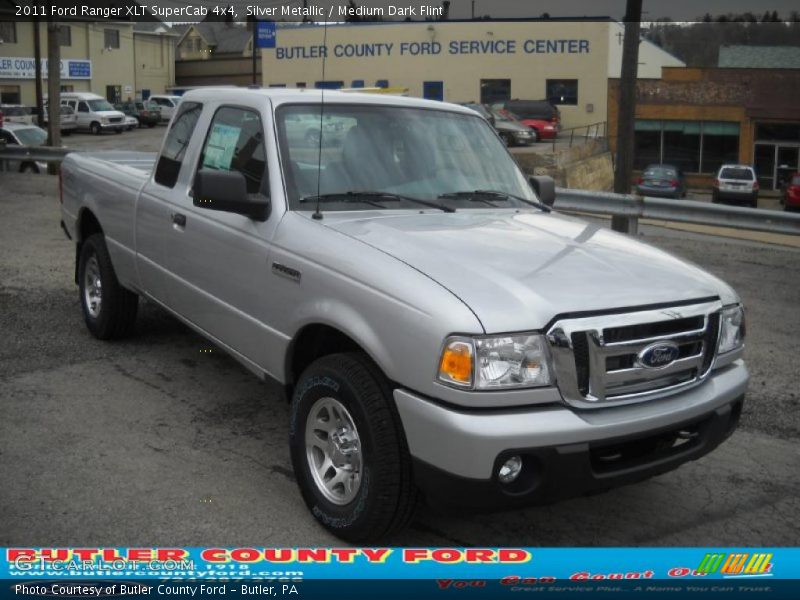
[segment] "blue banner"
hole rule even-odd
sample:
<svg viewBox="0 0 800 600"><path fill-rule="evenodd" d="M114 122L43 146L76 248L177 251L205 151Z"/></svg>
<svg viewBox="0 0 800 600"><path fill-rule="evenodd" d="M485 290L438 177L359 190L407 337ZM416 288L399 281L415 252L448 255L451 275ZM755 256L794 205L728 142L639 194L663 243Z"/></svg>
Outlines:
<svg viewBox="0 0 800 600"><path fill-rule="evenodd" d="M258 21L256 24L256 48L276 48L276 36L277 32L276 27L276 23L272 21Z"/></svg>
<svg viewBox="0 0 800 600"><path fill-rule="evenodd" d="M348 598L426 598L455 597L493 598L530 592L542 592L568 597L592 592L613 595L626 592L661 596L719 593L728 596L742 594L794 599L800 596L800 549L796 548L427 548L275 548L261 547L215 548L5 548L0 563L0 598L23 595L120 596L182 596L257 595L314 598L327 598L345 593Z"/></svg>

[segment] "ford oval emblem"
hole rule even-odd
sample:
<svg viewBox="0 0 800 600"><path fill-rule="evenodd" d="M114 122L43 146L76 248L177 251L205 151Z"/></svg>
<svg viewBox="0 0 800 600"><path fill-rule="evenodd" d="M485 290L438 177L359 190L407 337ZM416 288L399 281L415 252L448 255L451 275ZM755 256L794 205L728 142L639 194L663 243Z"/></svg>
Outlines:
<svg viewBox="0 0 800 600"><path fill-rule="evenodd" d="M672 342L660 342L651 345L642 350L637 357L639 364L645 367L654 369L667 367L677 359L680 351L678 345Z"/></svg>

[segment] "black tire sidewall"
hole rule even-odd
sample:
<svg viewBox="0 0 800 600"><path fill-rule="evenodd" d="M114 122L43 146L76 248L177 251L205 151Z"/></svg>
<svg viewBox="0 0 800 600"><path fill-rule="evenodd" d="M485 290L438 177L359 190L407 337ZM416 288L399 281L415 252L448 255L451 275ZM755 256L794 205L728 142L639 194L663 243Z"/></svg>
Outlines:
<svg viewBox="0 0 800 600"><path fill-rule="evenodd" d="M290 448L294 470L303 498L315 518L332 533L348 541L361 541L377 534L375 530L388 527L377 513L396 502L396 498L386 490L395 489L396 483L391 479L398 476L397 469L386 469L387 462L383 460L383 467L375 461L379 455L386 456L402 452L396 435L392 434L395 424L386 422L374 423L375 419L369 417L359 394L383 394L385 400L386 391L374 374L366 389L359 383L348 380L335 365L338 361L353 369L353 362L359 360L352 355L330 355L312 364L301 377L293 395L290 432ZM354 500L343 506L336 505L325 498L316 485L306 458L305 433L306 421L315 402L324 397L334 397L348 410L358 431L362 455L362 465L360 489Z"/></svg>

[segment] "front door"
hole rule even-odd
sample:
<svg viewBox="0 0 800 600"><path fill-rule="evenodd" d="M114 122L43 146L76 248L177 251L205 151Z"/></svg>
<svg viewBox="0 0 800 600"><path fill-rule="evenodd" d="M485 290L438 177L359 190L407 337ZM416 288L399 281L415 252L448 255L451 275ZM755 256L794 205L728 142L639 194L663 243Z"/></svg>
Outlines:
<svg viewBox="0 0 800 600"><path fill-rule="evenodd" d="M272 333L267 326L268 283L271 274L269 259L271 240L277 218L259 222L243 215L194 207L191 189L185 188L170 209L172 215L181 215L180 222L173 221L166 235L165 257L166 281L169 303L177 312L252 362L262 367L266 364ZM237 171L244 173L249 194L269 195L264 122L258 110L237 106L221 106L215 111L210 123L204 122L204 131L195 132L205 140L200 156L196 157L191 174L192 180L198 169Z"/></svg>

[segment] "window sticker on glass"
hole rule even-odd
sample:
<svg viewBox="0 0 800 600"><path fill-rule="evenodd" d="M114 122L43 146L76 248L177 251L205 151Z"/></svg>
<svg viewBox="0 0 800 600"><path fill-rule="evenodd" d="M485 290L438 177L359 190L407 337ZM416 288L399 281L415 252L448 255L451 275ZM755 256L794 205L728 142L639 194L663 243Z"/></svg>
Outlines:
<svg viewBox="0 0 800 600"><path fill-rule="evenodd" d="M231 165L236 146L240 136L241 128L233 126L221 124L214 124L208 141L206 147L203 164L204 167L220 170L230 170Z"/></svg>

